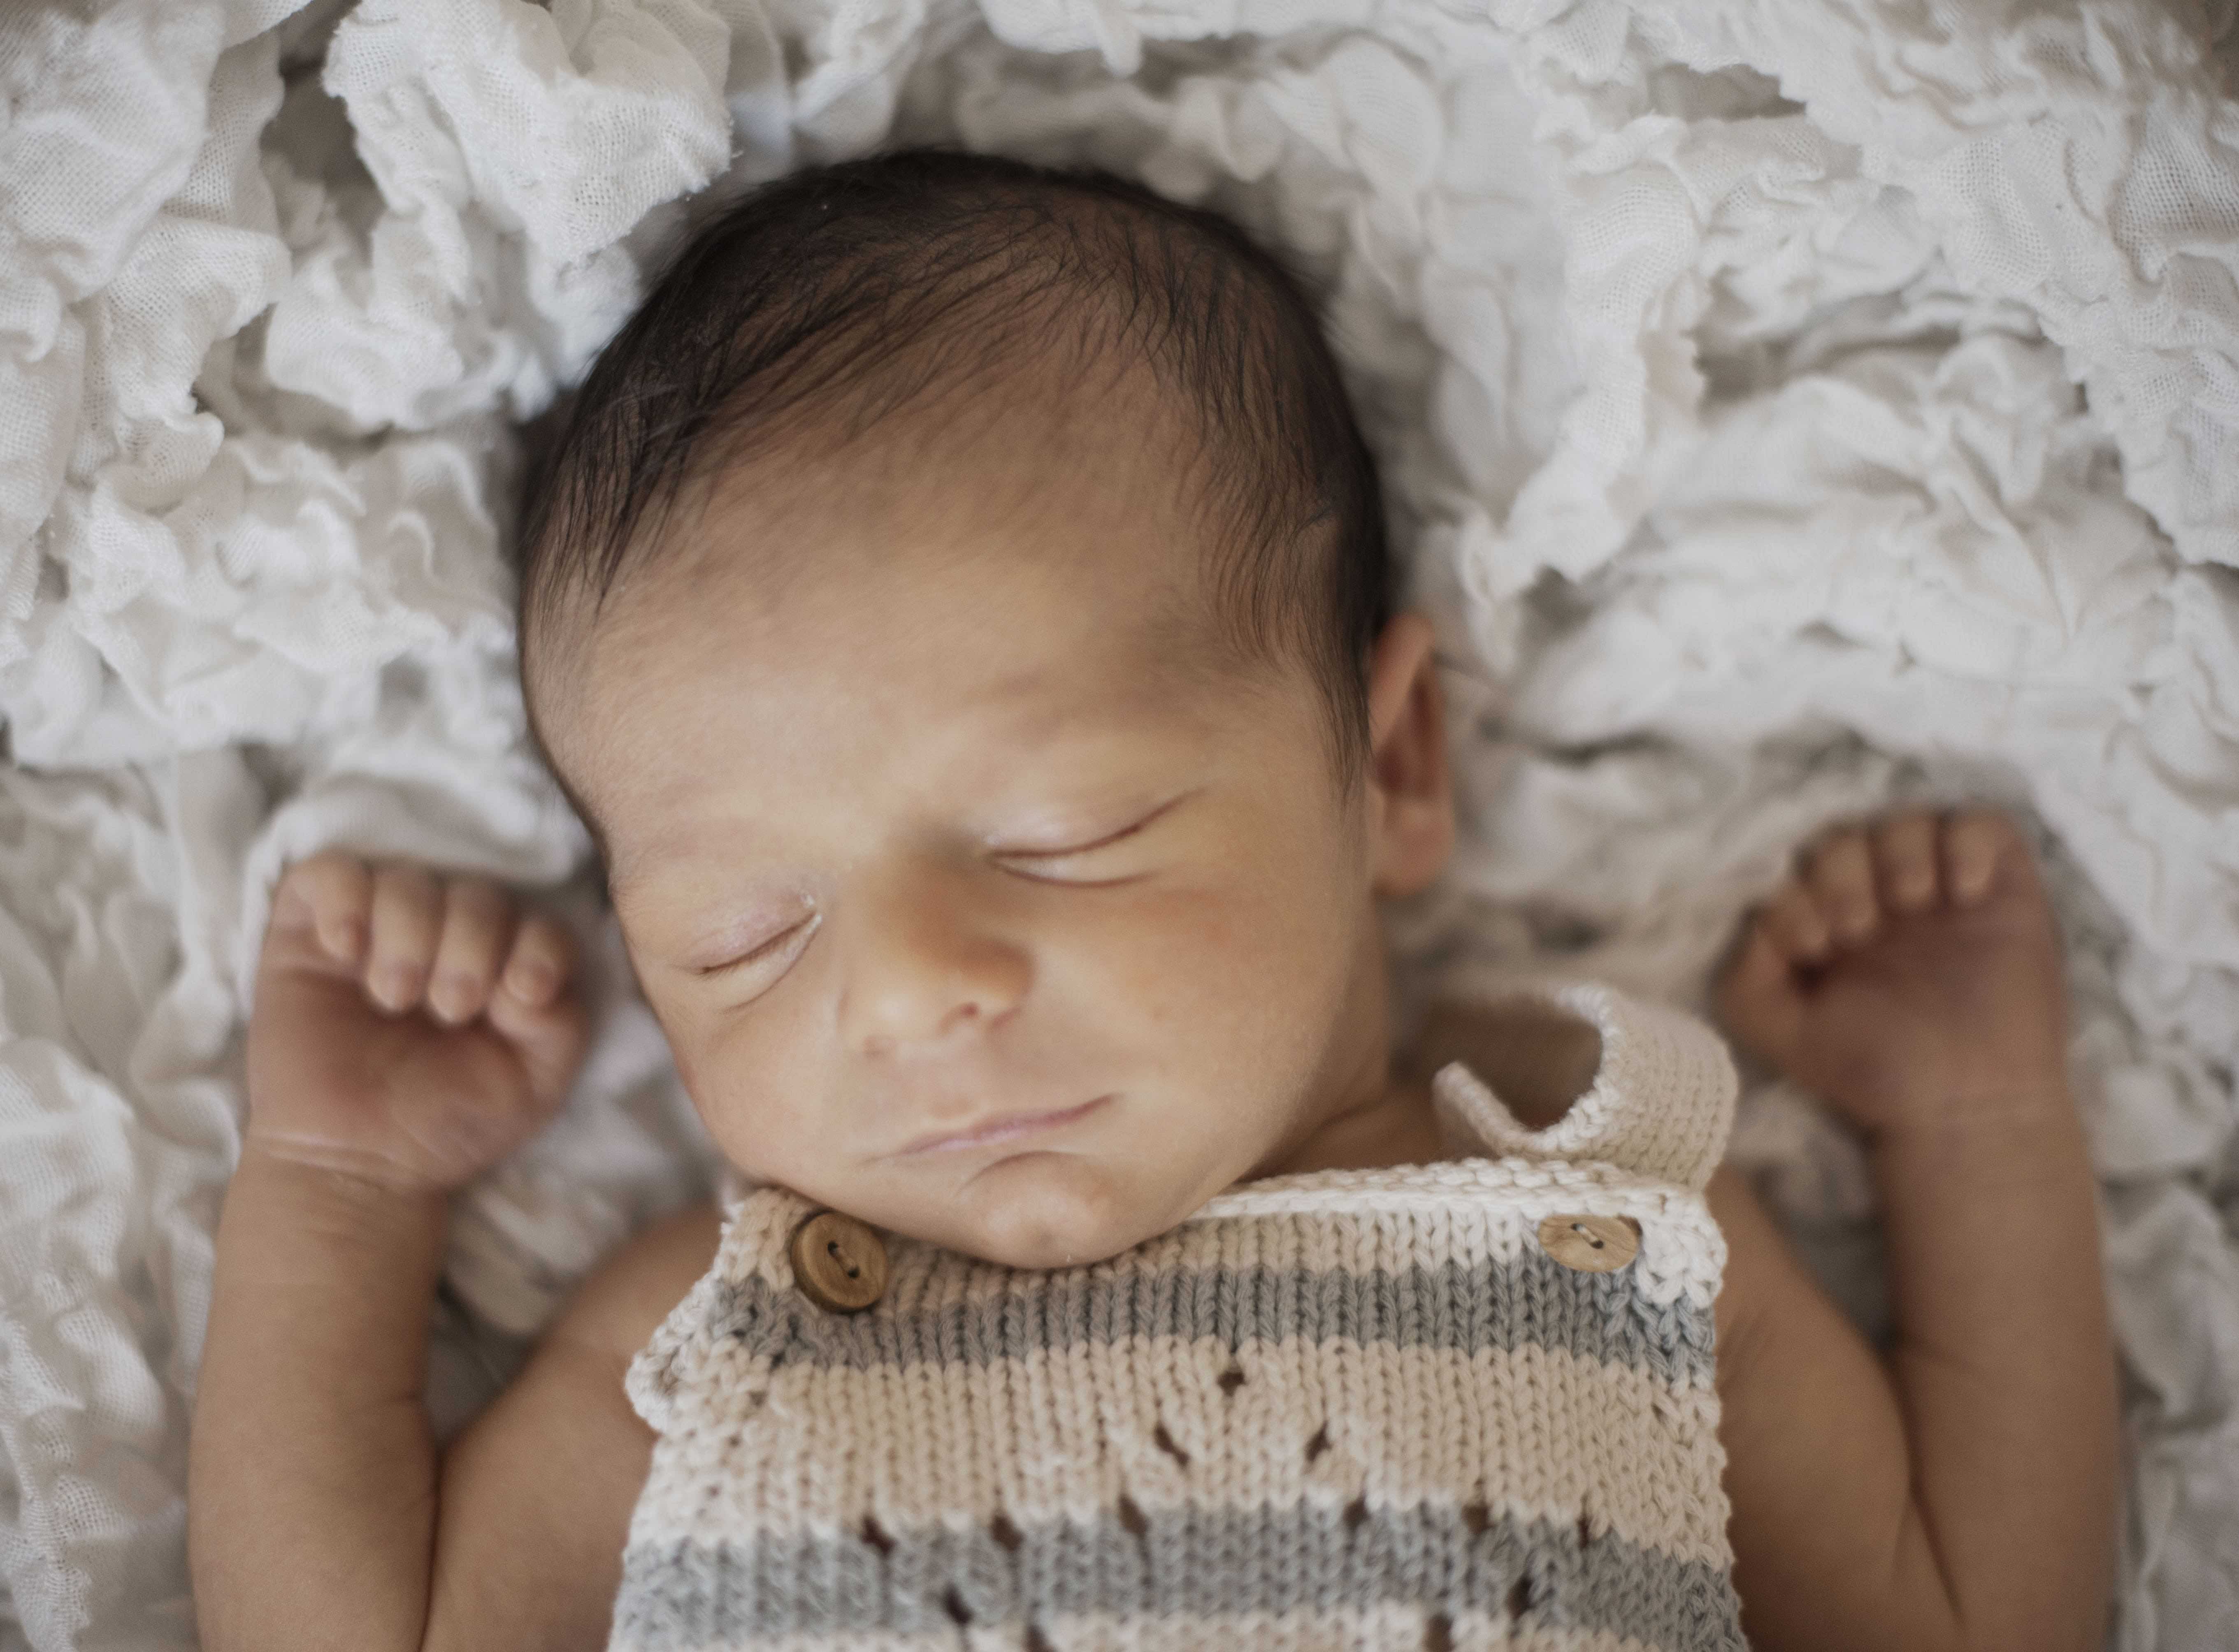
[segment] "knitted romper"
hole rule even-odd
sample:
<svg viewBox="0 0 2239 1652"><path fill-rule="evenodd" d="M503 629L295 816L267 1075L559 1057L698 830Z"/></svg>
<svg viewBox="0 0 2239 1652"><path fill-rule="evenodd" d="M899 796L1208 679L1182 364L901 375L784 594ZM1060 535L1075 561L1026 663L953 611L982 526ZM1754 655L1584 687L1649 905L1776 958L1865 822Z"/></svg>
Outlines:
<svg viewBox="0 0 2239 1652"><path fill-rule="evenodd" d="M860 1313L828 1312L797 1284L787 1241L817 1207L783 1189L758 1187L732 1206L714 1264L632 1365L628 1394L660 1437L630 1529L610 1646L628 1652L708 1652L733 1648L1206 1649L1739 1649L1712 1368L1712 1309L1726 1250L1700 1191L1722 1152L1736 1086L1723 1045L1680 1013L1585 985L1545 994L1600 1027L1604 1053L1594 1085L1553 1127L1531 1133L1459 1063L1436 1075L1434 1103L1457 1158L1426 1165L1304 1173L1239 1184L1166 1234L1093 1266L1020 1271L889 1234L884 1294Z"/></svg>

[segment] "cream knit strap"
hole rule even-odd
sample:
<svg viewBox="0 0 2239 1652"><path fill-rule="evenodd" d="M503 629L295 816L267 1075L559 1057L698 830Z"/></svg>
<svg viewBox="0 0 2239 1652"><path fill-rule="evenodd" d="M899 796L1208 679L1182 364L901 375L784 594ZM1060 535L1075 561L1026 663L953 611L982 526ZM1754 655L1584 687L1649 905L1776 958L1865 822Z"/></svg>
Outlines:
<svg viewBox="0 0 2239 1652"><path fill-rule="evenodd" d="M1601 1037L1601 1060L1593 1083L1555 1124L1538 1131L1525 1128L1486 1085L1458 1061L1441 1068L1433 1079L1433 1102L1449 1124L1480 1139L1494 1156L1615 1164L1643 1176L1700 1190L1724 1155L1738 1084L1724 1040L1694 1017L1675 1009L1629 997L1605 985L1572 984L1514 987L1499 994L1504 998L1537 998L1592 1023Z"/></svg>

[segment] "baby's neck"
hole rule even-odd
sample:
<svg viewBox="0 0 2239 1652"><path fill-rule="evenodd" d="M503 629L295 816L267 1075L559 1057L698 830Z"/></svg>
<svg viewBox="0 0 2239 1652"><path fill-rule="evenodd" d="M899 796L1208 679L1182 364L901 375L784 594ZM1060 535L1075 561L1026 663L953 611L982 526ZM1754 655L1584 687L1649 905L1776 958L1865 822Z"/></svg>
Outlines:
<svg viewBox="0 0 2239 1652"><path fill-rule="evenodd" d="M1306 1138L1264 1162L1246 1180L1334 1169L1373 1169L1430 1163L1451 1155L1433 1109L1430 1085L1412 1074L1398 1074L1370 1101L1339 1112L1323 1121Z"/></svg>
<svg viewBox="0 0 2239 1652"><path fill-rule="evenodd" d="M1460 1060L1490 1085L1525 1127L1538 1131L1553 1125L1595 1080L1602 1056L1600 1037L1591 1024L1540 999L1521 998L1493 1003L1440 1005L1433 1011L1418 1039L1369 1098L1334 1112L1301 1141L1279 1152L1246 1179L1328 1169L1372 1169L1433 1162L1453 1154L1432 1104L1431 1075L1451 1061Z"/></svg>

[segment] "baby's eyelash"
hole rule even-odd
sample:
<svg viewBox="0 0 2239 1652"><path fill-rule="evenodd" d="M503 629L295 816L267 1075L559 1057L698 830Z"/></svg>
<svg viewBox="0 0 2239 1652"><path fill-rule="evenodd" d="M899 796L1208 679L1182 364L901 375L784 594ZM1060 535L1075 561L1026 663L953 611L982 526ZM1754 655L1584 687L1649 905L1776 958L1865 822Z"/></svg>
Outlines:
<svg viewBox="0 0 2239 1652"><path fill-rule="evenodd" d="M1055 848L1006 851L1003 859L1060 859L1083 853L1121 841L1141 832L1154 816L1146 818L1102 837L1083 843Z"/></svg>
<svg viewBox="0 0 2239 1652"><path fill-rule="evenodd" d="M804 926L813 926L819 919L819 914L813 913L738 956L713 965L699 966L694 972L703 977L720 976L761 959L801 932Z"/></svg>
<svg viewBox="0 0 2239 1652"><path fill-rule="evenodd" d="M1094 839L1059 848L1002 851L1001 858L1008 859L1053 859L1081 854L1120 842L1140 833L1195 793L1192 791L1166 802L1133 823Z"/></svg>

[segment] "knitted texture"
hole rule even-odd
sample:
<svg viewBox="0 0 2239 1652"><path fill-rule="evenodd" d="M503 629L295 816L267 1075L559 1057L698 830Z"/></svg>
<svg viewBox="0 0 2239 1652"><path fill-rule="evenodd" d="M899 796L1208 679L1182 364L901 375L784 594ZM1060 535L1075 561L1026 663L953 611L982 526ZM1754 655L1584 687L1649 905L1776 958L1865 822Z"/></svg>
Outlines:
<svg viewBox="0 0 2239 1652"><path fill-rule="evenodd" d="M795 1284L787 1241L815 1205L777 1187L748 1192L732 1212L714 1263L631 1367L630 1397L660 1436L629 1536L611 1645L632 1652L707 1652L733 1647L1207 1648L1740 1648L1712 1377L1712 1313L1725 1247L1699 1192L1731 1117L1732 1071L1715 1038L1669 1036L1671 1017L1602 991L1585 1001L1605 1035L1594 1135L1605 1163L1547 1156L1569 1119L1535 1137L1465 1071L1443 1071L1434 1090L1444 1125L1465 1151L1496 1130L1508 1156L1269 1178L1224 1192L1176 1229L1093 1266L1020 1271L890 1234L887 1290L860 1315L826 1312ZM1541 1245L1545 1218L1592 1215L1638 1224L1638 1254L1611 1272L1576 1271ZM1642 1175L1643 1153L1689 1179Z"/></svg>
<svg viewBox="0 0 2239 1652"><path fill-rule="evenodd" d="M1603 1050L1596 1079L1555 1125L1538 1132L1525 1130L1478 1079L1458 1063L1444 1069L1434 1082L1446 1113L1491 1154L1613 1163L1648 1178L1701 1188L1724 1152L1725 1126L1708 1133L1700 1127L1704 1118L1729 1118L1737 1082L1723 1040L1695 1018L1670 1007L1624 997L1606 985L1580 983L1541 989L1522 988L1507 996L1542 998L1597 1026Z"/></svg>

